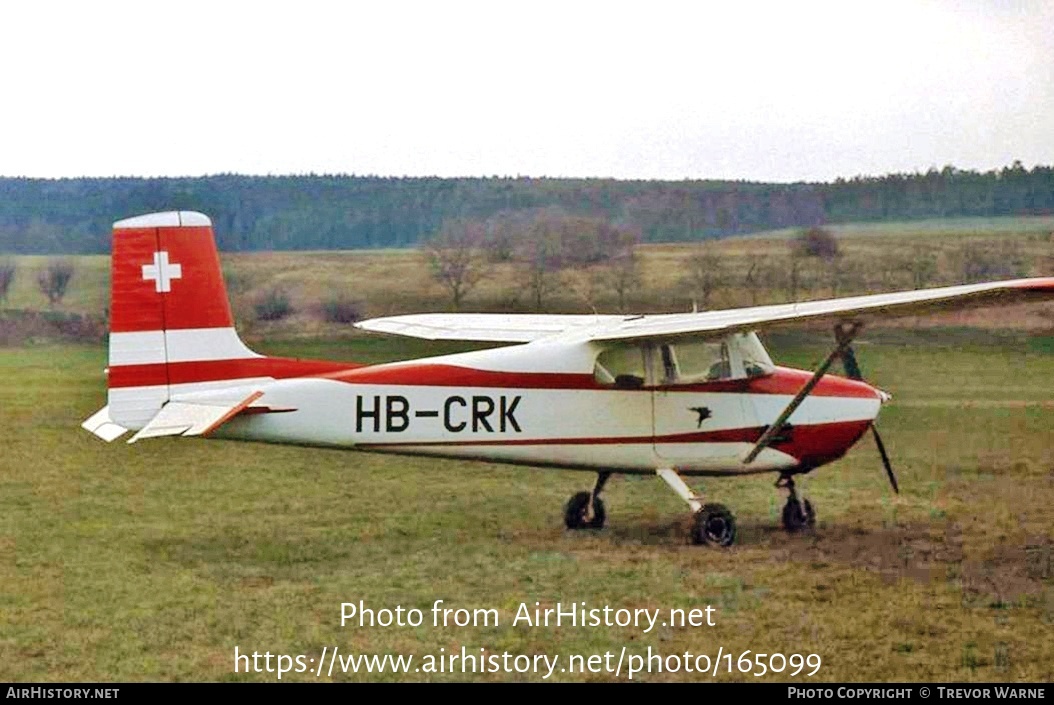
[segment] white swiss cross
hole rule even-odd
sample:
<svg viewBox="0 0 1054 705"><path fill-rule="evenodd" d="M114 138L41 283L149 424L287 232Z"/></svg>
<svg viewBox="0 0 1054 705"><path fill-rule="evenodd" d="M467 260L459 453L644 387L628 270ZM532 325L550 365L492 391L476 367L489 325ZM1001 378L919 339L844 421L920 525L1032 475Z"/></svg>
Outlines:
<svg viewBox="0 0 1054 705"><path fill-rule="evenodd" d="M171 280L182 278L182 269L180 263L169 263L169 255L167 251L154 252L152 265L142 265L142 279L147 280L154 280L156 293L171 292Z"/></svg>

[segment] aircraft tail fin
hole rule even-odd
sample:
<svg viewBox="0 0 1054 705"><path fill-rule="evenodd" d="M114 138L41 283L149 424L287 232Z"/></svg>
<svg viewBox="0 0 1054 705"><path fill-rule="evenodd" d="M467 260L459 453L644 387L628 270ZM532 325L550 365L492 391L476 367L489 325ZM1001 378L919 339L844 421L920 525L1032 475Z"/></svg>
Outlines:
<svg viewBox="0 0 1054 705"><path fill-rule="evenodd" d="M173 211L135 217L114 223L111 271L111 329L109 343L108 392L108 423L133 430L144 427L176 393L200 391L255 382L252 361L266 359L246 347L235 330L210 219L197 212Z"/></svg>

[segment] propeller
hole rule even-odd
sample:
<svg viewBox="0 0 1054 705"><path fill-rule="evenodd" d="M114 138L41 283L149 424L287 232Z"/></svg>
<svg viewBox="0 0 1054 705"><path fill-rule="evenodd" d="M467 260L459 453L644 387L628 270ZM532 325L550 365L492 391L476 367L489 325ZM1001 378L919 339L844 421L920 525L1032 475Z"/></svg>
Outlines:
<svg viewBox="0 0 1054 705"><path fill-rule="evenodd" d="M894 492L899 494L898 484L888 455L885 446L873 420L870 424L870 428L877 446L887 475ZM861 382L865 381L851 346L845 346L841 356L844 370L849 378Z"/></svg>

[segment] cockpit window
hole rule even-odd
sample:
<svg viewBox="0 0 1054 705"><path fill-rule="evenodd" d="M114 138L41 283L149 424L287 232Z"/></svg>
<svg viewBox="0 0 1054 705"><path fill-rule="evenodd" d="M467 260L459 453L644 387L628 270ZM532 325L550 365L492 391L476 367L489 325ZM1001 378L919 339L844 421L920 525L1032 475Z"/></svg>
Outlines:
<svg viewBox="0 0 1054 705"><path fill-rule="evenodd" d="M637 345L628 345L609 348L600 354L595 365L595 378L599 383L624 388L640 388L644 386L646 381L646 361L644 347Z"/></svg>

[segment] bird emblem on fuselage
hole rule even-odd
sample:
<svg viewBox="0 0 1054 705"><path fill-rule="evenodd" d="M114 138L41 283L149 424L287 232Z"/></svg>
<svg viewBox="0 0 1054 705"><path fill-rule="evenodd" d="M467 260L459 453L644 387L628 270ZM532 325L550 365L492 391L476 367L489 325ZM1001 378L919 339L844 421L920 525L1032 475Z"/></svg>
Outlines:
<svg viewBox="0 0 1054 705"><path fill-rule="evenodd" d="M688 409L695 412L699 415L698 416L697 428L701 427L702 422L710 418L713 415L708 407L692 407Z"/></svg>

